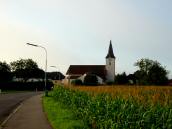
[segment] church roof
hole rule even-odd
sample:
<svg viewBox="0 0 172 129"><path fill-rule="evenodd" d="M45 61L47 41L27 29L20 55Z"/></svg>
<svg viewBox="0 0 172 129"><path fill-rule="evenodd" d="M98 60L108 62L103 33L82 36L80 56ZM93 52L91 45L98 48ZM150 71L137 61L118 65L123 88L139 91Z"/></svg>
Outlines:
<svg viewBox="0 0 172 129"><path fill-rule="evenodd" d="M113 51L113 49L112 44L110 39L110 43L108 53L106 57L107 58L115 58Z"/></svg>
<svg viewBox="0 0 172 129"><path fill-rule="evenodd" d="M78 75L82 75L86 73L91 73L95 74L99 76L103 79L105 79L106 75L106 72L105 65L70 65L70 66L66 74L69 75L73 74Z"/></svg>

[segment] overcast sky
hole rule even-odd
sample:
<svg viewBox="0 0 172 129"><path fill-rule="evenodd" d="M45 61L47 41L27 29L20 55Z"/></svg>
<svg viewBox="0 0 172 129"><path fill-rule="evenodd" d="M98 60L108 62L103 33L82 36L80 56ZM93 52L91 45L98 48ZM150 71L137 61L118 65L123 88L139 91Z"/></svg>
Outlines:
<svg viewBox="0 0 172 129"><path fill-rule="evenodd" d="M44 70L45 61L43 49L29 46L26 45L27 42L38 44L44 46L48 52L48 71L57 70L50 67L52 65L57 66L64 74L69 66L69 65L74 64L105 64L105 57L107 54L110 38L112 41L113 47L116 58L116 73L126 72L131 73L138 69L133 65L138 59L147 58L158 61L170 71L172 71L172 53L171 55L172 47L172 0L145 0L143 1L137 0L64 0L0 0L0 61L6 61L7 63L22 58L31 58L38 63L38 64Z"/></svg>

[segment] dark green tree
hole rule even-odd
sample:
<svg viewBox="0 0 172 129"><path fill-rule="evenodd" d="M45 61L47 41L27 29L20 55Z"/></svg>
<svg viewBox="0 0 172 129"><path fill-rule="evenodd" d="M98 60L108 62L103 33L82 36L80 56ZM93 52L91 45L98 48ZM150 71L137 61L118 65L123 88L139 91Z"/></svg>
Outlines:
<svg viewBox="0 0 172 129"><path fill-rule="evenodd" d="M124 72L121 74L117 74L115 77L115 84L121 84L119 85L126 84L128 83L128 79L126 73Z"/></svg>
<svg viewBox="0 0 172 129"><path fill-rule="evenodd" d="M74 85L82 85L83 84L82 81L83 80L77 79L73 80L72 80L71 84Z"/></svg>
<svg viewBox="0 0 172 129"><path fill-rule="evenodd" d="M89 73L85 76L84 81L84 85L98 85L98 80L96 75L94 74Z"/></svg>
<svg viewBox="0 0 172 129"><path fill-rule="evenodd" d="M10 66L5 62L0 62L0 82L6 82L11 81L12 77Z"/></svg>
<svg viewBox="0 0 172 129"><path fill-rule="evenodd" d="M129 74L127 77L128 81L128 85L129 84L131 85L136 84L136 78L134 74Z"/></svg>
<svg viewBox="0 0 172 129"><path fill-rule="evenodd" d="M148 82L149 80L150 84L159 85L166 85L168 83L168 79L167 74L168 74L167 70L164 70L166 69L159 64L155 64L150 68L148 76Z"/></svg>
<svg viewBox="0 0 172 129"><path fill-rule="evenodd" d="M21 78L25 81L26 81L30 78L43 78L44 74L44 71L39 68L36 62L35 62L31 59L21 59L10 63L12 71L14 74L16 78Z"/></svg>
<svg viewBox="0 0 172 129"><path fill-rule="evenodd" d="M168 76L168 72L158 61L154 61L146 58L144 59L142 59L136 62L135 65L136 66L140 69L138 70L134 73L134 74L136 78L138 84L145 85L163 85L167 84L168 80L167 74Z"/></svg>
<svg viewBox="0 0 172 129"><path fill-rule="evenodd" d="M134 65L139 67L139 70L145 73L145 74L149 74L148 73L151 67L155 64L160 64L156 61L155 61L145 58L138 60Z"/></svg>

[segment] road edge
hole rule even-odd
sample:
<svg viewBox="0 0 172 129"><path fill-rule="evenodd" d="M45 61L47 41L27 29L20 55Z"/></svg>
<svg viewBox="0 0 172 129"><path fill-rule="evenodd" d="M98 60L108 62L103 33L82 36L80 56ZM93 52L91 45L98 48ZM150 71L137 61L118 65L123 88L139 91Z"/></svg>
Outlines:
<svg viewBox="0 0 172 129"><path fill-rule="evenodd" d="M2 129L6 126L5 125L12 116L20 109L23 104L23 102L22 102L10 113L0 125L0 129Z"/></svg>

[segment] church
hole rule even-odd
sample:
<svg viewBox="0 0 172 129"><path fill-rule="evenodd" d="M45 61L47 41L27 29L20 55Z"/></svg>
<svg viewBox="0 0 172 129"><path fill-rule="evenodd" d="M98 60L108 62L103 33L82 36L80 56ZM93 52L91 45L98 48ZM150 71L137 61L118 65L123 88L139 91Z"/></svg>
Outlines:
<svg viewBox="0 0 172 129"><path fill-rule="evenodd" d="M73 80L78 79L82 80L83 83L83 81L85 76L89 73L95 74L97 76L98 82L99 84L103 84L105 82L113 82L115 78L115 59L116 57L114 56L112 44L110 39L110 42L109 47L107 55L105 59L106 60L106 64L104 65L70 65L67 71L66 75L67 75L65 80L69 83Z"/></svg>

